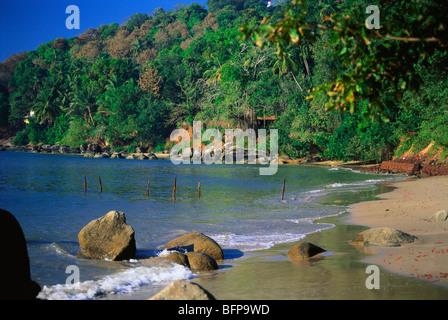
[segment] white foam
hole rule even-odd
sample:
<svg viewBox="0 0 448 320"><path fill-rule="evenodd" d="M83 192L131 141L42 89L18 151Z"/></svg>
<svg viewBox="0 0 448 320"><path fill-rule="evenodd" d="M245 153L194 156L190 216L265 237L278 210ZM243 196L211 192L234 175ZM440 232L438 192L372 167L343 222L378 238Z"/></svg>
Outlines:
<svg viewBox="0 0 448 320"><path fill-rule="evenodd" d="M350 183L334 183L330 185L330 187L335 188L343 187L348 186L361 186L372 185L381 182L388 181L384 179L372 179L368 180Z"/></svg>
<svg viewBox="0 0 448 320"><path fill-rule="evenodd" d="M111 294L127 293L132 292L144 285L148 285L152 283L157 282L189 279L193 277L193 273L186 267L176 264L172 264L172 266L156 266L148 267L144 266L134 267L115 274L105 276L98 280L90 280L74 284L59 284L47 287L45 285L37 297L41 299L52 300L88 300Z"/></svg>
<svg viewBox="0 0 448 320"><path fill-rule="evenodd" d="M281 234L266 234L238 235L231 233L228 234L213 235L213 239L219 243L222 247L227 248L238 249L242 251L253 251L257 250L268 249L276 244L297 241L306 238L304 234L283 233Z"/></svg>

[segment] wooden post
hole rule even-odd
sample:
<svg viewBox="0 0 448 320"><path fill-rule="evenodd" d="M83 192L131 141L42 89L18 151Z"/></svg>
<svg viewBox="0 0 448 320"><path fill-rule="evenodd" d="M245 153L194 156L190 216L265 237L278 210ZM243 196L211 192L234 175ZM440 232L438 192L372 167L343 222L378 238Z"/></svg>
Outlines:
<svg viewBox="0 0 448 320"><path fill-rule="evenodd" d="M145 195L149 195L150 181L148 178L148 182L146 190Z"/></svg>
<svg viewBox="0 0 448 320"><path fill-rule="evenodd" d="M201 195L200 190L200 180L198 177L198 198L200 198L200 193Z"/></svg>
<svg viewBox="0 0 448 320"><path fill-rule="evenodd" d="M173 189L172 196L173 201L175 200L176 186L176 176L174 179Z"/></svg>
<svg viewBox="0 0 448 320"><path fill-rule="evenodd" d="M84 178L84 193L86 193L87 189L87 185L86 176Z"/></svg>
<svg viewBox="0 0 448 320"><path fill-rule="evenodd" d="M281 200L285 199L284 198L285 184L286 177L285 176L283 183L282 192L281 196Z"/></svg>
<svg viewBox="0 0 448 320"><path fill-rule="evenodd" d="M100 176L99 177L99 189L100 189L99 193L102 193L102 184Z"/></svg>

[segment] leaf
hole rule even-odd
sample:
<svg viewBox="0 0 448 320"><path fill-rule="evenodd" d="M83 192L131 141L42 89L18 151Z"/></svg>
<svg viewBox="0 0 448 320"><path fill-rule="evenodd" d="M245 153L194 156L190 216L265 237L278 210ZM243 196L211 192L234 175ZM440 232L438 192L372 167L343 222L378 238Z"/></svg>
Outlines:
<svg viewBox="0 0 448 320"><path fill-rule="evenodd" d="M290 34L291 42L296 43L300 42L299 41L299 34L298 34L296 29L291 29Z"/></svg>

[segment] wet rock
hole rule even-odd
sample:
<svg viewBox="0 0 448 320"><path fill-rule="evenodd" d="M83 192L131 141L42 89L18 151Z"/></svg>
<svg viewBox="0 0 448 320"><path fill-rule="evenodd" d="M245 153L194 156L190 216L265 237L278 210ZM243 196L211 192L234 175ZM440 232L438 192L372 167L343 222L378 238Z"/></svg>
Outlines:
<svg viewBox="0 0 448 320"><path fill-rule="evenodd" d="M214 240L207 236L202 233L194 232L196 233L191 233L174 239L170 241L170 242L163 246L164 249L169 249L174 247L185 246L193 245L193 252L201 252L206 254L212 257L216 260L222 260L224 256L222 249Z"/></svg>
<svg viewBox="0 0 448 320"><path fill-rule="evenodd" d="M136 247L133 228L126 224L125 214L123 212L111 211L104 216L98 219L92 221L81 230L78 236L82 256L93 259L127 260L135 257Z"/></svg>
<svg viewBox="0 0 448 320"><path fill-rule="evenodd" d="M292 259L307 259L314 256L318 254L327 251L322 248L309 242L302 242L294 246L288 251L287 256L291 258Z"/></svg>
<svg viewBox="0 0 448 320"><path fill-rule="evenodd" d="M190 268L190 266L188 258L185 254L178 252L173 252L169 254L165 257L165 258L170 261L174 262L174 263L182 265L188 268Z"/></svg>
<svg viewBox="0 0 448 320"><path fill-rule="evenodd" d="M190 265L190 269L194 270L195 271L209 271L216 270L218 269L218 265L215 259L212 257L208 255L201 252L188 252L184 254L187 256L189 265Z"/></svg>

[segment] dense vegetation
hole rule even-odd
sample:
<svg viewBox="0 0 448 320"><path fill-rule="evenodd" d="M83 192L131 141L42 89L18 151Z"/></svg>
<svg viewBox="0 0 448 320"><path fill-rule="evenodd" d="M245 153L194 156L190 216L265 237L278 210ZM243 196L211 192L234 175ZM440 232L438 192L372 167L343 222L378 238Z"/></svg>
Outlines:
<svg viewBox="0 0 448 320"><path fill-rule="evenodd" d="M12 128L16 133L14 144L64 144L74 147L91 142L109 145L116 150L126 149L131 152L138 146L149 146L159 151L169 147L169 135L174 128L191 126L194 119L214 128L259 128L264 122L257 122L257 117L275 116L276 121L270 126L279 130L279 151L295 158L319 155L328 159L378 161L391 158L395 152L402 152L412 147L419 151L434 140L434 150L448 150L448 58L442 37L439 42L407 41L385 39L364 28L365 8L372 3L362 0L343 1L317 0L306 1L306 9L297 5L297 1L284 1L271 8L259 0L208 0L206 10L202 5L179 6L174 10L166 12L160 8L150 15L139 13L132 16L123 24L102 25L70 39L59 38L42 45L35 51L13 55L0 65L0 126ZM409 22L409 32L424 32L416 28L432 28L437 36L440 27L446 35L446 25L441 24L448 9L436 7L437 16L423 17L413 16L439 0L427 0L417 6L417 1L396 1L396 5L383 4L381 19L397 28ZM303 23L303 35L291 30L291 21ZM412 10L402 13L396 8L403 3ZM263 36L278 46L262 45ZM402 33L394 33L396 39L404 37ZM357 44L356 37L362 40L365 46ZM390 60L391 56L400 56L400 60ZM258 29L271 23L270 29Z"/></svg>

